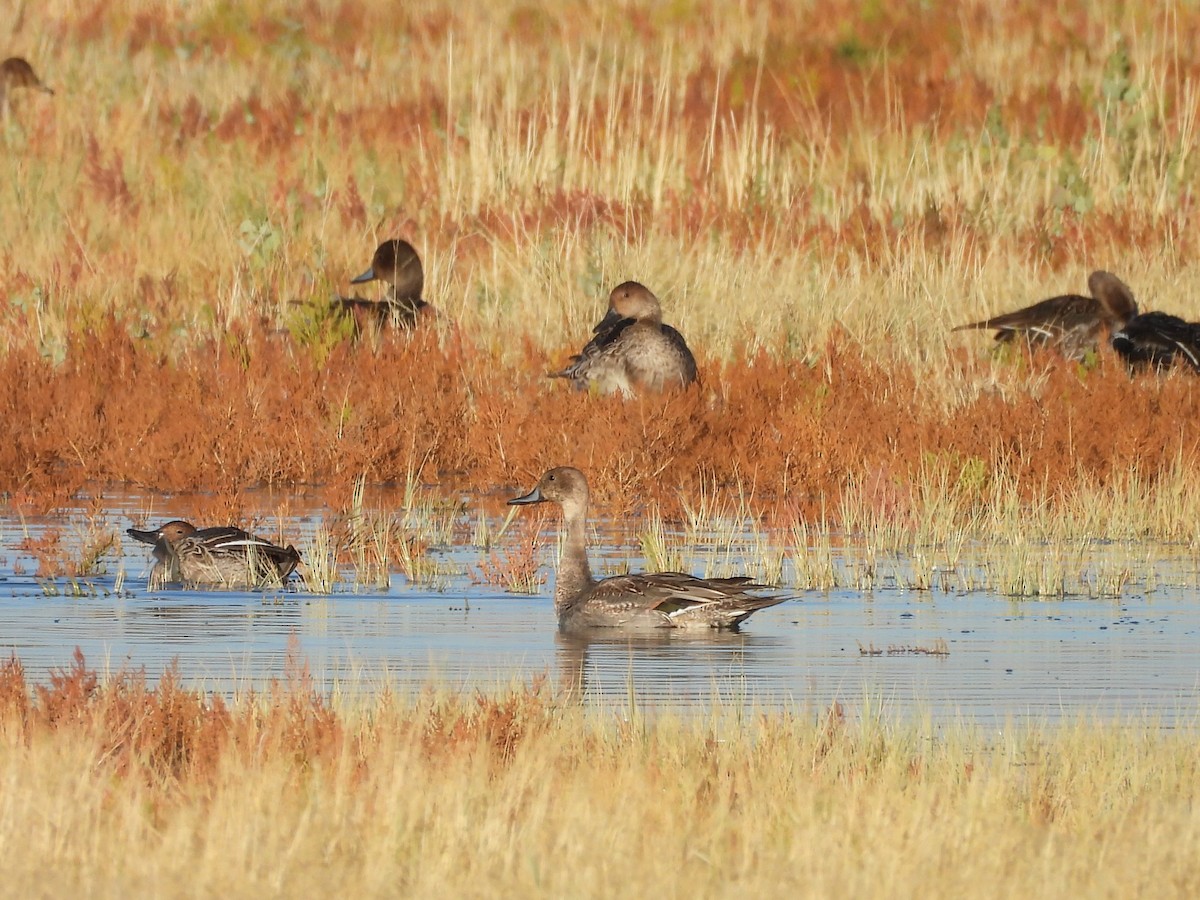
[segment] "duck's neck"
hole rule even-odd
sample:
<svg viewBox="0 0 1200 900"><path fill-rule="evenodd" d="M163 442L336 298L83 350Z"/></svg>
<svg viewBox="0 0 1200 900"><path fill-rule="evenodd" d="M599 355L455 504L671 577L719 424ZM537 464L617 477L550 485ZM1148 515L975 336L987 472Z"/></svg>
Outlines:
<svg viewBox="0 0 1200 900"><path fill-rule="evenodd" d="M587 503L583 502L569 501L563 504L565 538L561 558L558 566L555 593L555 612L561 617L589 587L595 583L588 562L586 542L586 523Z"/></svg>

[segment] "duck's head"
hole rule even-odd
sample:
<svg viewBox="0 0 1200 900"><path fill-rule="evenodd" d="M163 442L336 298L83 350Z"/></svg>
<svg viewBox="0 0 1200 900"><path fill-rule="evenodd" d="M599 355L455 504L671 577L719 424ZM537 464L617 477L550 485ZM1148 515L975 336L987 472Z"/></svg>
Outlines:
<svg viewBox="0 0 1200 900"><path fill-rule="evenodd" d="M367 270L351 280L351 284L356 284L379 280L392 285L398 296L420 298L423 291L423 269L420 259L412 245L405 240L393 239L381 243L374 253L371 265Z"/></svg>
<svg viewBox="0 0 1200 900"><path fill-rule="evenodd" d="M617 286L610 294L608 312L597 331L602 330L624 319L632 319L639 322L647 322L661 325L661 306L657 297L646 286L634 281L628 281Z"/></svg>
<svg viewBox="0 0 1200 900"><path fill-rule="evenodd" d="M573 506L585 509L588 499L588 486L586 478L582 472L576 468L563 466L551 469L544 474L532 491L522 496L509 500L508 505L522 505L549 502L557 503L565 507Z"/></svg>
<svg viewBox="0 0 1200 900"><path fill-rule="evenodd" d="M128 529L127 534L136 540L149 544L155 544L160 540L165 540L168 544L173 545L195 534L197 530L191 523L181 520L173 520L161 526L156 530L140 530L132 528Z"/></svg>
<svg viewBox="0 0 1200 900"><path fill-rule="evenodd" d="M1098 270L1091 273L1088 280L1089 292L1102 304L1117 327L1122 327L1129 319L1138 314L1138 306L1130 288L1118 277L1107 271Z"/></svg>
<svg viewBox="0 0 1200 900"><path fill-rule="evenodd" d="M36 89L49 94L54 94L53 90L41 82L28 61L20 57L10 57L0 64L0 76L7 87L12 88L22 87Z"/></svg>

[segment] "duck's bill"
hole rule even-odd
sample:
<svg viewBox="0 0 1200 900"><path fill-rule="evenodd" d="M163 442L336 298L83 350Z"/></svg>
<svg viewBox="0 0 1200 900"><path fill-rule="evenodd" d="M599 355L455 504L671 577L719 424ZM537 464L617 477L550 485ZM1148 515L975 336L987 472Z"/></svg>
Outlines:
<svg viewBox="0 0 1200 900"><path fill-rule="evenodd" d="M131 528L129 528L126 533L134 539L140 542L150 544L156 544L160 536L158 531L154 530L148 531Z"/></svg>
<svg viewBox="0 0 1200 900"><path fill-rule="evenodd" d="M523 505L544 502L545 498L541 494L539 489L535 487L532 491L525 495L508 500L508 505Z"/></svg>
<svg viewBox="0 0 1200 900"><path fill-rule="evenodd" d="M372 266L365 271L351 280L350 284L356 284L369 282L375 280L377 277Z"/></svg>

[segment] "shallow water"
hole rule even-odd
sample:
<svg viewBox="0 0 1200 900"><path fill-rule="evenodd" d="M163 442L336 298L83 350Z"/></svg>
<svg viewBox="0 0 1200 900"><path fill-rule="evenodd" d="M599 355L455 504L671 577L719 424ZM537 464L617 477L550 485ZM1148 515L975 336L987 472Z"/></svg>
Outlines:
<svg viewBox="0 0 1200 900"><path fill-rule="evenodd" d="M44 682L52 668L68 666L75 646L101 671L144 667L151 680L175 659L186 682L230 694L282 675L290 639L296 641L320 687L328 691L369 692L384 684L412 689L433 681L452 687L502 687L544 673L593 704L707 708L713 699L749 709L781 707L819 710L840 701L852 714L867 709L998 724L1009 718L1053 719L1088 714L1106 718L1156 716L1165 724L1194 720L1200 707L1200 608L1194 588L1166 587L1107 600L1012 601L981 591L957 594L884 588L873 591L797 592L797 600L756 613L738 633L565 636L556 631L548 583L537 596L507 593L500 587L472 583L466 571L484 555L466 542L429 549L438 568L437 589L415 586L394 574L387 589L351 590L348 579L330 596L309 595L297 586L268 592L147 590L148 548L129 541L103 561L104 573L79 580L37 578L35 556L20 545L56 526L69 546L73 532L59 521L20 521L0 510L0 651L16 653L33 681ZM143 524L150 498L124 497L105 514L112 530ZM640 566L637 551L610 534L605 548L592 551L595 564ZM318 509L287 519L284 529L303 550L322 514ZM544 563L553 562L553 540L540 550ZM922 654L944 640L946 655Z"/></svg>

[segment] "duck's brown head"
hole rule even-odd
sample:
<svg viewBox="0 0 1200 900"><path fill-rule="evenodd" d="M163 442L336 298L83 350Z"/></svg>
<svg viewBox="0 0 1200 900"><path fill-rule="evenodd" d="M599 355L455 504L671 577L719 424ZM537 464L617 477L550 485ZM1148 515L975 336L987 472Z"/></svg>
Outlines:
<svg viewBox="0 0 1200 900"><path fill-rule="evenodd" d="M404 240L392 239L379 244L373 256L371 267L350 281L356 284L379 280L392 286L397 296L409 298L420 298L423 291L423 269L419 256L411 244Z"/></svg>
<svg viewBox="0 0 1200 900"><path fill-rule="evenodd" d="M608 310L604 318L593 330L597 333L603 333L624 320L662 324L661 306L657 297L646 286L634 281L628 281L619 285L610 293Z"/></svg>
<svg viewBox="0 0 1200 900"><path fill-rule="evenodd" d="M638 282L630 281L617 286L610 294L609 303L610 310L617 313L620 317L661 324L661 306L659 300L648 288Z"/></svg>
<svg viewBox="0 0 1200 900"><path fill-rule="evenodd" d="M20 57L10 57L0 64L0 81L6 88L16 88L20 87L36 89L49 94L54 94L53 90L40 81L29 62Z"/></svg>
<svg viewBox="0 0 1200 900"><path fill-rule="evenodd" d="M126 532L134 539L147 544L155 544L160 540L164 540L172 546L195 534L197 530L191 523L181 520L173 520L161 526L155 530L140 530L131 528Z"/></svg>
<svg viewBox="0 0 1200 900"><path fill-rule="evenodd" d="M582 472L576 468L563 466L551 469L544 474L531 492L508 501L509 505L522 505L546 502L554 502L565 506L574 504L585 508L588 500L588 486L586 478Z"/></svg>
<svg viewBox="0 0 1200 900"><path fill-rule="evenodd" d="M1094 298L1099 301L1106 311L1108 319L1114 330L1121 328L1138 313L1138 306L1130 288L1118 277L1107 271L1098 270L1091 273L1088 280L1089 290Z"/></svg>

